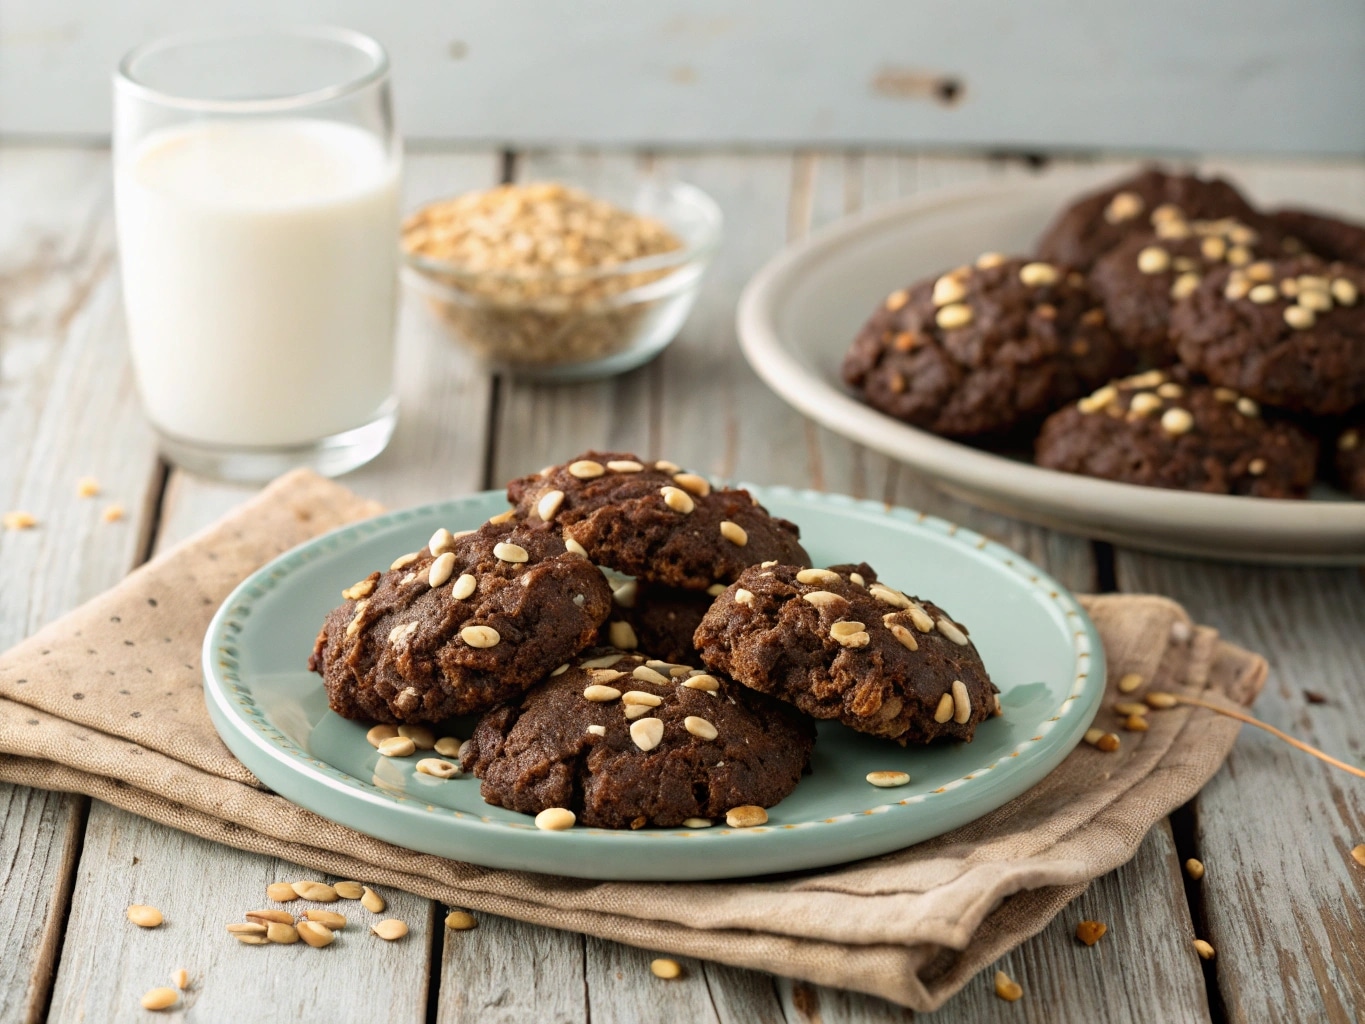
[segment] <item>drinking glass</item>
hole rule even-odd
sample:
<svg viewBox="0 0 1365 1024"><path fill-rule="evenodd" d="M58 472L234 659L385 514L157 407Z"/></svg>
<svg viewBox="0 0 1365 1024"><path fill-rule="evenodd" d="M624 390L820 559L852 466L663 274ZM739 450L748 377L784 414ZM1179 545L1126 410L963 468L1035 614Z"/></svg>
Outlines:
<svg viewBox="0 0 1365 1024"><path fill-rule="evenodd" d="M362 34L334 27L180 35L147 44L126 55L115 73L113 155L117 229L130 346L139 394L166 456L179 466L227 480L258 481L303 465L334 476L366 463L385 449L397 419L393 380L402 150L392 116L388 57L380 45Z"/></svg>

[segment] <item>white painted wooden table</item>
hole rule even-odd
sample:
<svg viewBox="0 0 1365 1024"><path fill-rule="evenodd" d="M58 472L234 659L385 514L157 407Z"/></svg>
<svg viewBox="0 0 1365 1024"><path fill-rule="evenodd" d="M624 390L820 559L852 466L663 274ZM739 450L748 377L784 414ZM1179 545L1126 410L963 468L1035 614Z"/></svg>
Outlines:
<svg viewBox="0 0 1365 1024"><path fill-rule="evenodd" d="M609 383L541 388L483 374L426 328L417 309L404 310L400 364L403 419L390 451L345 482L393 507L479 490L592 445L635 449L727 476L878 497L960 520L1015 547L1076 589L1158 590L1184 602L1194 616L1270 657L1273 677L1256 710L1264 718L1349 759L1361 759L1365 713L1365 591L1359 571L1240 568L1154 557L1028 527L945 498L906 471L803 420L767 391L738 355L731 317L744 280L782 243L867 204L940 185L1049 172L1035 162L850 152L674 155L480 152L415 154L408 162L409 203L514 177L677 174L715 195L727 217L727 239L684 334L656 363ZM911 1014L877 1000L712 964L688 963L685 980L662 983L647 972L649 952L494 918L468 933L444 933L441 906L393 892L390 905L414 930L403 943L321 958L300 947L275 949L269 961L226 938L222 923L260 901L265 883L299 877L298 867L194 839L86 799L0 785L0 1023L145 1020L137 998L179 963L196 981L175 1019L198 1021L379 1020L392 1024L516 1021L896 1021ZM1105 878L1000 966L1025 987L1020 1003L999 1002L985 973L932 1019L939 1021L1355 1021L1365 1014L1365 873L1348 854L1365 836L1365 789L1257 733L1243 736L1228 765L1198 799L1149 836L1134 861ZM36 531L0 534L0 647L14 643L222 513L250 493L166 469L139 412L125 349L116 269L107 153L102 149L0 147L0 508L27 508L42 520ZM1304 189L1324 202L1365 200L1365 166L1245 162L1230 167L1263 197ZM151 934L130 928L122 915L131 901L161 906L169 923ZM1109 935L1091 949L1071 938L1081 918L1106 921ZM1209 867L1201 884L1183 882L1178 862L1197 854ZM101 480L102 499L78 501L74 482L85 474ZM1199 962L1190 945L1197 933L1219 950L1214 962ZM121 502L128 515L113 525L100 518L103 501Z"/></svg>

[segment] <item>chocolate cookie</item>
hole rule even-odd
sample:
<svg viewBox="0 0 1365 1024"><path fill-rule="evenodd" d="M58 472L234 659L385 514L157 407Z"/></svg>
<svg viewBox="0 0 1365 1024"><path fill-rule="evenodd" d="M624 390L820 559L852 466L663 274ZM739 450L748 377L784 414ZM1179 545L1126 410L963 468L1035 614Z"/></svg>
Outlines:
<svg viewBox="0 0 1365 1024"><path fill-rule="evenodd" d="M733 581L745 567L768 559L807 563L796 525L771 515L744 489L715 489L703 478L664 460L647 464L632 454L589 451L572 461L510 482L507 496L527 520L550 522L596 563L648 582L702 591L714 583Z"/></svg>
<svg viewBox="0 0 1365 1024"><path fill-rule="evenodd" d="M1244 267L1268 252L1279 252L1279 238L1232 219L1188 222L1176 212L1162 213L1155 232L1135 232L1097 260L1089 276L1089 285L1103 304L1110 328L1145 366L1163 367L1176 361L1176 354L1169 335L1170 317L1174 303L1192 293L1206 274L1225 266Z"/></svg>
<svg viewBox="0 0 1365 1024"><path fill-rule="evenodd" d="M1152 167L1128 179L1085 195L1063 210L1039 239L1038 257L1087 271L1099 257L1125 240L1132 233L1150 232L1162 216L1177 212L1187 221L1233 218L1259 227L1263 219L1233 185L1219 178L1204 179L1193 175L1169 174Z"/></svg>
<svg viewBox="0 0 1365 1024"><path fill-rule="evenodd" d="M1304 256L1222 270L1208 276L1192 294L1178 303L1171 316L1171 333L1182 363L1218 385L1236 389L1267 405L1320 415L1337 415L1365 402L1365 306L1358 301L1365 284L1365 268Z"/></svg>
<svg viewBox="0 0 1365 1024"><path fill-rule="evenodd" d="M1354 423L1342 430L1335 440L1335 467L1337 480L1340 486L1354 498L1365 500L1365 418L1357 417Z"/></svg>
<svg viewBox="0 0 1365 1024"><path fill-rule="evenodd" d="M997 692L965 628L951 620L943 609L875 582L875 574L861 573L865 586L836 570L777 565L751 567L715 601L694 637L705 664L754 689L785 700L816 719L836 719L853 729L906 744L946 739L970 741L979 723L999 711Z"/></svg>
<svg viewBox="0 0 1365 1024"><path fill-rule="evenodd" d="M1126 369L1129 357L1106 326L1104 313L1081 277L1052 265L986 254L971 265L892 293L875 311L855 339L842 364L843 379L867 404L903 421L943 435L962 437L1000 432L1043 415Z"/></svg>
<svg viewBox="0 0 1365 1024"><path fill-rule="evenodd" d="M1036 455L1039 466L1127 483L1184 490L1274 498L1304 498L1315 474L1317 441L1292 423L1264 419L1256 402L1230 389L1178 383L1161 371L1151 371L1106 386L1048 418L1036 442Z"/></svg>
<svg viewBox="0 0 1365 1024"><path fill-rule="evenodd" d="M612 582L614 606L608 621L602 628L601 643L629 650L642 650L669 661L683 663L698 663L699 656L692 642L693 633L714 600L713 592L669 587L631 579ZM721 583L710 588L717 592L725 588Z"/></svg>
<svg viewBox="0 0 1365 1024"><path fill-rule="evenodd" d="M531 815L553 806L573 810L580 824L604 828L674 827L694 819L722 819L731 808L748 805L771 807L790 793L808 766L814 742L814 727L781 705L722 678L629 653L597 649L517 699L486 713L460 752L463 768L481 778L481 794L487 802Z"/></svg>
<svg viewBox="0 0 1365 1024"><path fill-rule="evenodd" d="M1272 214L1271 219L1286 237L1286 243L1299 243L1307 252L1328 260L1365 265L1365 225L1304 209L1282 209Z"/></svg>
<svg viewBox="0 0 1365 1024"><path fill-rule="evenodd" d="M329 614L316 640L308 668L323 675L331 708L343 717L391 723L435 722L454 715L478 712L520 693L593 641L611 606L611 592L600 571L587 559L568 552L557 533L540 525L489 522L478 530L454 537L445 529L434 535L428 548L398 557L387 572L375 572L343 592L346 602Z"/></svg>

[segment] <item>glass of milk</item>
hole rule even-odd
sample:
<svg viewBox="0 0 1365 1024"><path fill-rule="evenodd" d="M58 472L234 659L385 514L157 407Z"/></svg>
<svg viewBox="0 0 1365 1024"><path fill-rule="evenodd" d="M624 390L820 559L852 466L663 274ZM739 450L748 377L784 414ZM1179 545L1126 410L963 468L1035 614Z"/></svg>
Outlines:
<svg viewBox="0 0 1365 1024"><path fill-rule="evenodd" d="M141 46L123 59L115 76L113 153L118 242L130 344L139 393L167 457L182 467L224 479L256 482L301 465L335 476L367 462L385 449L396 421L393 375L402 147L393 124L387 54L374 40L346 29L310 28L178 36Z"/></svg>

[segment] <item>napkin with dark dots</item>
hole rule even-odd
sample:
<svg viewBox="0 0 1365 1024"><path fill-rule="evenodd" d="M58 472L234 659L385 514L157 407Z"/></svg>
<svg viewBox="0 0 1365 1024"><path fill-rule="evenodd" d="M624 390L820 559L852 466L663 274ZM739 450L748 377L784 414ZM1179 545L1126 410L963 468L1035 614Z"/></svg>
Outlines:
<svg viewBox="0 0 1365 1024"><path fill-rule="evenodd" d="M700 957L878 995L919 1010L933 1010L996 958L1040 930L1093 880L1131 859L1148 829L1195 794L1218 770L1238 734L1238 722L1186 705L1151 715L1148 732L1123 732L1121 749L1109 754L1083 743L1046 779L1018 799L947 835L886 856L816 872L753 880L667 884L668 898L660 899L661 884L597 882L497 870L414 853L327 821L266 790L225 748L210 722L202 692L199 650L209 619L235 584L266 561L319 533L381 511L342 487L305 471L282 477L249 503L0 657L0 781L84 793L164 824L239 848L288 859L329 875L402 888L435 900L677 954ZM1265 660L1222 641L1167 598L1114 594L1083 600L1102 635L1109 663L1110 703L1121 698L1116 680L1135 672L1154 688L1249 704L1265 682Z"/></svg>

